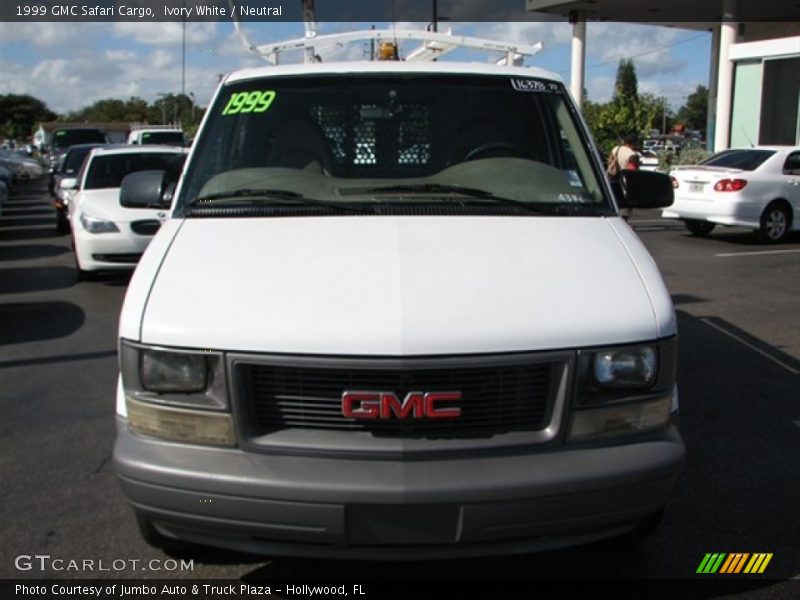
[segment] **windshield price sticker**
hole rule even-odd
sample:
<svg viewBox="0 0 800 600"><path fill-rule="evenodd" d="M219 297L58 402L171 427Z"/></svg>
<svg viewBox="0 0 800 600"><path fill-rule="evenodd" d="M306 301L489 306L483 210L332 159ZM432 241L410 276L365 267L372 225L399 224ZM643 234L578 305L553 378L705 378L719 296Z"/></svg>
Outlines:
<svg viewBox="0 0 800 600"><path fill-rule="evenodd" d="M559 92L559 85L555 83L546 83L538 80L528 79L521 79L514 78L510 79L512 87L517 91L528 92Z"/></svg>
<svg viewBox="0 0 800 600"><path fill-rule="evenodd" d="M276 96L276 92L271 90L265 90L263 91L241 92L233 93L230 97L226 105L221 114L228 115L254 113L262 113L268 110Z"/></svg>

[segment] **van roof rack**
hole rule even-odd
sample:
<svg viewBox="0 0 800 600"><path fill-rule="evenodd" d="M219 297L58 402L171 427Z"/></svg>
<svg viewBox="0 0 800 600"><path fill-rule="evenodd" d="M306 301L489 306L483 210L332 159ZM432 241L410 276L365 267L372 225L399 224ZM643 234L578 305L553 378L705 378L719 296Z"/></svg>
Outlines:
<svg viewBox="0 0 800 600"><path fill-rule="evenodd" d="M315 18L313 10L303 10L305 30L304 37L271 44L257 45L252 42L242 28L235 15L232 22L240 39L247 50L253 52L274 65L279 65L281 54L292 51L303 51L305 63L321 62L321 58L316 52L316 47L327 45L339 46L358 41L373 41L396 44L400 41L409 40L421 41L422 45L407 55L404 61L432 61L458 48L464 48L502 54L495 64L502 65L521 65L524 57L537 54L543 47L542 41L532 45L520 44L509 44L482 38L452 35L452 29L444 33L426 30L400 29L369 29L333 34L317 35Z"/></svg>

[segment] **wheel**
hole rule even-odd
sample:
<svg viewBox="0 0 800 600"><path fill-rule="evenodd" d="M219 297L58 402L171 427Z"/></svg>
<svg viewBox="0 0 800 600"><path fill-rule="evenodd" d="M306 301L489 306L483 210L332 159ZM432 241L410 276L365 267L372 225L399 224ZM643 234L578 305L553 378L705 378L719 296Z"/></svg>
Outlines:
<svg viewBox="0 0 800 600"><path fill-rule="evenodd" d="M67 219L61 211L57 211L56 220L56 229L57 233L61 234L65 234L70 232L70 225Z"/></svg>
<svg viewBox="0 0 800 600"><path fill-rule="evenodd" d="M789 210L782 202L772 202L763 212L760 219L760 227L758 231L759 236L764 243L776 243L782 241L788 236L791 220L791 215Z"/></svg>
<svg viewBox="0 0 800 600"><path fill-rule="evenodd" d="M685 220L684 225L691 235L700 237L704 237L711 233L717 224L708 221L692 220Z"/></svg>

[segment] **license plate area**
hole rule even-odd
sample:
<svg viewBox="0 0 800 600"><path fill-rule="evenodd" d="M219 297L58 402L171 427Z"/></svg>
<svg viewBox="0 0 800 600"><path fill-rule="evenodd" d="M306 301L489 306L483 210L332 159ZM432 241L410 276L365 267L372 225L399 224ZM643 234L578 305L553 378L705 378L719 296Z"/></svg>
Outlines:
<svg viewBox="0 0 800 600"><path fill-rule="evenodd" d="M347 539L349 544L360 545L416 545L451 544L456 542L460 512L459 505L351 505L346 507Z"/></svg>
<svg viewBox="0 0 800 600"><path fill-rule="evenodd" d="M694 193L701 193L703 190L705 185L706 184L697 182L693 182L689 184L689 192Z"/></svg>

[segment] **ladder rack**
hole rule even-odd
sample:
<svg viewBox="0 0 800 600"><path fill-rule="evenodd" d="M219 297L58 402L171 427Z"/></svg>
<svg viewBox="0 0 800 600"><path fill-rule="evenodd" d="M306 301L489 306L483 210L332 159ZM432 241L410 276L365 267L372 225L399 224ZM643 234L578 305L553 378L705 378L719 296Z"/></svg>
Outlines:
<svg viewBox="0 0 800 600"><path fill-rule="evenodd" d="M542 42L531 45L503 43L487 39L421 30L370 29L327 35L317 35L315 28L307 28L305 37L277 43L257 46L251 42L239 25L238 21L234 20L234 25L244 46L274 65L279 64L281 54L292 51L304 51L305 62L321 62L315 50L319 46L330 45L339 46L358 41L398 42L408 40L417 40L422 42L422 46L413 51L406 57L405 61L419 61L434 60L447 53L460 47L490 52L497 52L502 55L496 64L520 64L524 56L533 56L543 48Z"/></svg>

